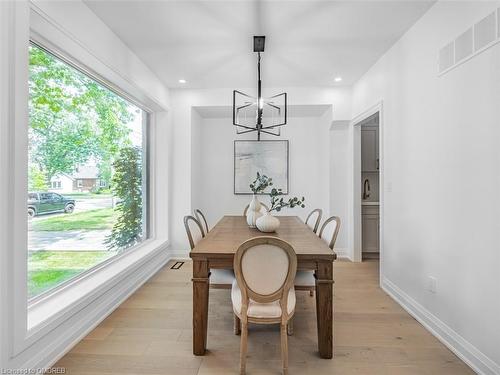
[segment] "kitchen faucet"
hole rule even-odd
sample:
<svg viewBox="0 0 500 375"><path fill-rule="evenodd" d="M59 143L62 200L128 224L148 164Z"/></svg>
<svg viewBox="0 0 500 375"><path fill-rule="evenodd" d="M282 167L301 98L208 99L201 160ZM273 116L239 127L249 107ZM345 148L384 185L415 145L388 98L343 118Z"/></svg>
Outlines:
<svg viewBox="0 0 500 375"><path fill-rule="evenodd" d="M370 196L370 183L368 179L366 179L364 180L363 195L363 200L365 200L369 198Z"/></svg>

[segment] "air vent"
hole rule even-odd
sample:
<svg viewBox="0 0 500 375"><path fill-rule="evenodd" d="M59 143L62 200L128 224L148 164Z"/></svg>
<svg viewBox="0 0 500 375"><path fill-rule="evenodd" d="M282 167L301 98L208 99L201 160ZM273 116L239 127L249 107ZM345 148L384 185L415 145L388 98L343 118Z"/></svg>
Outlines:
<svg viewBox="0 0 500 375"><path fill-rule="evenodd" d="M473 54L473 31L472 27L465 32L461 35L455 40L455 63L457 63Z"/></svg>
<svg viewBox="0 0 500 375"><path fill-rule="evenodd" d="M438 63L438 75L444 74L459 65L467 61L495 44L500 42L500 7L476 23L458 36L455 40L448 43L439 50Z"/></svg>
<svg viewBox="0 0 500 375"><path fill-rule="evenodd" d="M474 48L476 52L487 46L492 43L497 39L496 36L497 29L496 20L496 16L495 11L474 25Z"/></svg>
<svg viewBox="0 0 500 375"><path fill-rule="evenodd" d="M452 67L454 63L454 44L455 43L451 42L440 50L439 55L439 72L443 72Z"/></svg>
<svg viewBox="0 0 500 375"><path fill-rule="evenodd" d="M184 262L178 261L174 263L171 267L171 269L176 270L180 269L184 264Z"/></svg>

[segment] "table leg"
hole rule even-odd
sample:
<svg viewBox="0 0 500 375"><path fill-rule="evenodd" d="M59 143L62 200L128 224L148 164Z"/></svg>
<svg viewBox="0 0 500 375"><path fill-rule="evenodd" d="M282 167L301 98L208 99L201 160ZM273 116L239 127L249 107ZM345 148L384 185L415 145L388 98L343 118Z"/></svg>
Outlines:
<svg viewBox="0 0 500 375"><path fill-rule="evenodd" d="M315 273L316 277L316 304L317 322L318 344L320 357L329 359L333 357L333 262L318 262L317 268Z"/></svg>
<svg viewBox="0 0 500 375"><path fill-rule="evenodd" d="M193 326L193 355L204 355L206 350L207 337L208 315L209 289L209 273L208 262L205 260L194 260L193 263Z"/></svg>

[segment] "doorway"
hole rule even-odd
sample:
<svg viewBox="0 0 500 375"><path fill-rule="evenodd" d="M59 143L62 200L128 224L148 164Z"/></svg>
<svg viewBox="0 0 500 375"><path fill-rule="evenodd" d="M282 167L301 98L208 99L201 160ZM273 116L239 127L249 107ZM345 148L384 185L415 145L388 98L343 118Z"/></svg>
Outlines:
<svg viewBox="0 0 500 375"><path fill-rule="evenodd" d="M382 103L380 103L351 120L352 140L352 164L351 217L352 229L350 238L353 261L362 261L380 258L383 251L383 147L383 122Z"/></svg>
<svg viewBox="0 0 500 375"><path fill-rule="evenodd" d="M379 111L363 121L358 125L361 129L361 141L360 145L361 157L361 172L360 181L362 190L361 199L361 248L362 252L361 257L362 261L370 259L379 259L380 241L380 198L379 179L380 171L379 144Z"/></svg>

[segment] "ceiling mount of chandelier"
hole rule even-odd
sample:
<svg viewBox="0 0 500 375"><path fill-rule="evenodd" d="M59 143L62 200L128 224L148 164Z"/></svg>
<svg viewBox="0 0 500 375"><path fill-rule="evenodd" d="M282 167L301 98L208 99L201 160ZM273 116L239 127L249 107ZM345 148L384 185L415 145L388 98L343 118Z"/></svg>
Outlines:
<svg viewBox="0 0 500 375"><path fill-rule="evenodd" d="M262 98L261 67L261 52L264 52L265 40L265 36L254 36L254 50L258 55L258 62L257 66L258 74L258 80L257 97L249 95L237 90L233 90L233 124L237 129L237 134L241 134L253 132L257 132L257 138L259 141L262 133L276 136L280 136L280 127L287 124L287 94L283 93L267 98Z"/></svg>

